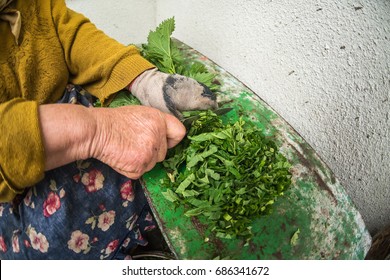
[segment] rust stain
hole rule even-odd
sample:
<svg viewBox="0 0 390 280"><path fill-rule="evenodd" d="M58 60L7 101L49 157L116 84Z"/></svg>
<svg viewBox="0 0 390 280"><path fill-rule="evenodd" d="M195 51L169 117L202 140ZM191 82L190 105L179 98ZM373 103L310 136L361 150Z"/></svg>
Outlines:
<svg viewBox="0 0 390 280"><path fill-rule="evenodd" d="M197 217L191 217L191 221L197 231L203 236L205 235L205 231L208 227L208 226L201 223Z"/></svg>
<svg viewBox="0 0 390 280"><path fill-rule="evenodd" d="M197 217L191 217L191 223L192 223L199 234L204 238L205 234L206 229L207 231L208 226L201 223ZM216 252L220 254L224 249L225 247L221 240L220 240L213 235L208 237L209 238L209 242L213 244Z"/></svg>
<svg viewBox="0 0 390 280"><path fill-rule="evenodd" d="M275 258L279 260L283 260L283 254L279 251L276 252L272 254Z"/></svg>
<svg viewBox="0 0 390 280"><path fill-rule="evenodd" d="M306 145L300 145L301 148L304 153L309 155L314 153L312 152L314 151L310 151L308 148L309 145L306 142ZM331 177L329 178L332 184L335 184L336 182L336 178L333 172L329 172L328 174L327 172L327 176ZM330 171L330 169L321 159L321 165L327 169L329 169ZM319 155L316 153L315 155L320 159Z"/></svg>
<svg viewBox="0 0 390 280"><path fill-rule="evenodd" d="M249 252L253 254L258 252L259 248L252 242L249 242Z"/></svg>
<svg viewBox="0 0 390 280"><path fill-rule="evenodd" d="M267 246L263 244L257 244L251 240L250 242L249 240L248 252L253 255L256 255L257 257L257 259L261 259L265 254L264 255L264 251Z"/></svg>
<svg viewBox="0 0 390 280"><path fill-rule="evenodd" d="M337 201L332 191L320 175L317 170L315 170L307 158L303 155L292 145L291 146L295 151L302 164L302 165L306 166L308 170L312 172L319 187L329 193L331 198L332 198L332 202L336 205L337 205Z"/></svg>
<svg viewBox="0 0 390 280"><path fill-rule="evenodd" d="M343 246L347 247L345 248L350 248L351 246L351 244L349 242L345 241L343 242Z"/></svg>
<svg viewBox="0 0 390 280"><path fill-rule="evenodd" d="M219 253L219 254L224 251L225 247L221 240L215 237L211 237L213 238L210 238L210 242L214 245L216 250L215 251Z"/></svg>

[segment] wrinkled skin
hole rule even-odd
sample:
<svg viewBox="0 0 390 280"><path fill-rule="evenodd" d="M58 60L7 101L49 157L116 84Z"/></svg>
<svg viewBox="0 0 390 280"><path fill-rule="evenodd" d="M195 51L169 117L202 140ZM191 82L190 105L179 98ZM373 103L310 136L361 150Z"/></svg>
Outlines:
<svg viewBox="0 0 390 280"><path fill-rule="evenodd" d="M139 178L142 174L152 169L156 163L164 160L166 155L167 149L172 147L179 143L185 134L185 129L179 120L169 114L163 113L156 109L143 106L126 106L124 107L112 109L104 108L97 109L95 116L98 124L92 144L92 157L96 158L107 164L120 173L130 178L135 179Z"/></svg>

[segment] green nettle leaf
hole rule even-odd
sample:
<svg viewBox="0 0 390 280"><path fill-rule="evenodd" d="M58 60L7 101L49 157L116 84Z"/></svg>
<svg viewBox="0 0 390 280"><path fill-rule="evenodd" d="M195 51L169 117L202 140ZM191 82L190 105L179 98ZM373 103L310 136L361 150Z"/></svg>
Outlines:
<svg viewBox="0 0 390 280"><path fill-rule="evenodd" d="M193 173L191 174L183 181L182 181L178 187L175 192L181 194L179 193L183 193L188 186L195 180L195 176Z"/></svg>
<svg viewBox="0 0 390 280"><path fill-rule="evenodd" d="M109 105L110 108L114 108L129 105L141 105L140 101L137 98L130 94L129 93L128 91L121 91L119 92L118 92L115 98Z"/></svg>
<svg viewBox="0 0 390 280"><path fill-rule="evenodd" d="M227 213L226 212L223 216L223 217L226 221L230 221L232 218L232 216L231 216Z"/></svg>
<svg viewBox="0 0 390 280"><path fill-rule="evenodd" d="M147 40L148 44L143 46L143 53L147 59L156 64L160 69L162 71L169 73L176 73L174 62L175 60L179 60L181 59L174 56L179 56L180 54L176 48L172 47L172 43L170 37L173 32L175 28L175 22L173 17L164 21L157 27L155 31L150 31Z"/></svg>
<svg viewBox="0 0 390 280"><path fill-rule="evenodd" d="M236 194L241 195L246 193L246 187L242 187L244 188L241 188L235 192Z"/></svg>
<svg viewBox="0 0 390 280"><path fill-rule="evenodd" d="M204 212L204 209L202 208L195 208L190 210L189 210L184 213L184 215L189 217L196 216L197 216L203 212Z"/></svg>
<svg viewBox="0 0 390 280"><path fill-rule="evenodd" d="M207 175L214 179L215 180L220 180L220 175L213 170L211 169L206 169L205 171L206 175Z"/></svg>
<svg viewBox="0 0 390 280"><path fill-rule="evenodd" d="M178 200L180 198L170 189L169 188L166 192L162 192L162 194L164 197L166 199L172 202L174 202Z"/></svg>
<svg viewBox="0 0 390 280"><path fill-rule="evenodd" d="M196 155L190 159L190 160L187 164L187 168L190 168L194 166L198 163L202 161L204 161L204 159L218 151L218 148L214 145L212 145L209 150L207 150L200 154Z"/></svg>
<svg viewBox="0 0 390 280"><path fill-rule="evenodd" d="M157 66L160 71L171 74L175 74L175 73L189 77L209 87L213 91L219 91L219 83L215 83L216 78L216 74L209 72L205 65L198 61L194 62L184 58L175 41L170 38L175 29L175 22L174 17L162 21L155 31L150 31L147 38L147 44L143 44L141 52L144 57Z"/></svg>
<svg viewBox="0 0 390 280"><path fill-rule="evenodd" d="M198 142L202 142L210 140L214 138L213 134L211 133L204 133L199 135L193 136L188 136L188 139L192 140L190 141Z"/></svg>
<svg viewBox="0 0 390 280"><path fill-rule="evenodd" d="M297 244L300 232L300 231L299 227L292 236L290 240L291 247L292 246L296 246L296 244Z"/></svg>
<svg viewBox="0 0 390 280"><path fill-rule="evenodd" d="M186 190L181 193L183 196L184 197L188 197L195 196L199 194L200 193L194 190Z"/></svg>

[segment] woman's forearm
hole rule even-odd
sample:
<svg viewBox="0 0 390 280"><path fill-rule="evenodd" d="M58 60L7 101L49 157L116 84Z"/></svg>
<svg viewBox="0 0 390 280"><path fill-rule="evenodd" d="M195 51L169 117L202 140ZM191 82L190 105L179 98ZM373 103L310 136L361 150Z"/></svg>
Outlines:
<svg viewBox="0 0 390 280"><path fill-rule="evenodd" d="M69 104L48 104L39 106L39 115L41 131L45 150L45 170L50 170L64 165L74 161L90 157L92 139L96 130L96 121L91 112L92 108L88 108L81 106Z"/></svg>
<svg viewBox="0 0 390 280"><path fill-rule="evenodd" d="M49 104L39 106L39 117L45 152L45 169L49 170L77 160L93 157L107 164L120 173L130 178L136 179L146 172L153 168L156 163L164 160L168 148L177 145L185 135L186 130L180 121L171 115L162 112L156 109L144 106L126 106L118 108L87 108L79 105L63 104Z"/></svg>

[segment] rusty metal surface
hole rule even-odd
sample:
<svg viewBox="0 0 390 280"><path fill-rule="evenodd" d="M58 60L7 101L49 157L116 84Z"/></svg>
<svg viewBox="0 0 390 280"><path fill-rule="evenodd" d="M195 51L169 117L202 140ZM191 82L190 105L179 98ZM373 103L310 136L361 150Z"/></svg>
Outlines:
<svg viewBox="0 0 390 280"><path fill-rule="evenodd" d="M233 122L241 116L261 128L264 134L274 137L281 151L292 164L293 183L289 190L274 204L273 213L255 220L252 225L254 237L246 247L241 240L229 240L216 238L208 227L208 221L203 218L185 217L183 207L174 208L172 203L164 199L161 192L166 191L160 187L160 179L167 175L159 164L143 177L144 187L160 226L170 247L178 259L212 259L216 258L239 259L363 259L370 247L371 238L359 213L337 179L315 152L293 128L247 87L223 69L199 53L184 44L180 43L182 49L188 57L202 62L212 71L218 72L218 79L222 86L219 101L227 102L226 106L233 107L233 111L224 116L225 120ZM299 230L299 235L296 243L291 244L291 238Z"/></svg>

